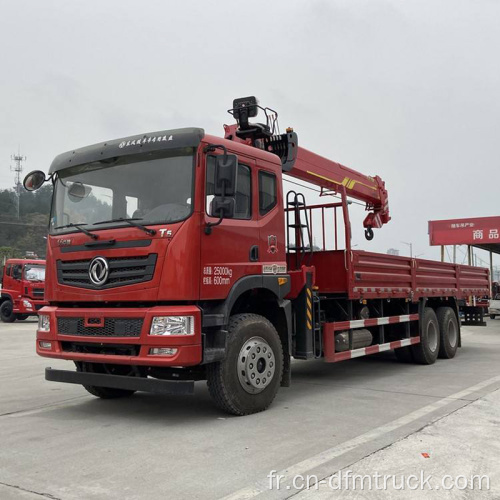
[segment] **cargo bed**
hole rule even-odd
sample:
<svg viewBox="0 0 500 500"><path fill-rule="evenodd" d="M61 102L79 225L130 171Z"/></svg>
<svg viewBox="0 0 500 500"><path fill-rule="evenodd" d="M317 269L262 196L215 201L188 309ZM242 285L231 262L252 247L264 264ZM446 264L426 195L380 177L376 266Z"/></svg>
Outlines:
<svg viewBox="0 0 500 500"><path fill-rule="evenodd" d="M348 252L339 249L336 251L318 251L313 253L311 263L316 269L315 284L321 293L341 294L353 299L388 298L410 298L415 301L423 297L454 297L458 299L465 299L470 296L489 295L489 271L484 268L399 256L355 250Z"/></svg>

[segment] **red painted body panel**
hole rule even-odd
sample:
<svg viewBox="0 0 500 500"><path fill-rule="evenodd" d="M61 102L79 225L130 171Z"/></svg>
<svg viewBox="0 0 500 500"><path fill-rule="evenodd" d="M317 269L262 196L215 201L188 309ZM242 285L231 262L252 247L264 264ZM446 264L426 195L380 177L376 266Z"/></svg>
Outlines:
<svg viewBox="0 0 500 500"><path fill-rule="evenodd" d="M321 293L345 293L348 286L346 263L346 252L343 250L322 251L313 253L312 264L317 268L315 285L317 286Z"/></svg>

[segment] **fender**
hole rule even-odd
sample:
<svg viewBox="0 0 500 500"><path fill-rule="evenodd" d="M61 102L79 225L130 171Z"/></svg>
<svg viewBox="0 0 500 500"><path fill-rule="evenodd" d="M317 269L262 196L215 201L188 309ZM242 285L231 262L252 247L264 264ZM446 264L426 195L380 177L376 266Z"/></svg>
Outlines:
<svg viewBox="0 0 500 500"><path fill-rule="evenodd" d="M292 306L291 301L283 298L290 292L291 286L290 275L251 275L242 278L235 283L231 289L226 300L213 305L209 303L202 306L202 328L209 328L218 327L218 332L224 332L223 339L219 338L218 343L217 356L213 357L204 347L204 360L202 364L209 362L218 361L224 357L225 345L227 333L226 329L229 322L230 311L240 296L246 292L253 289L262 289L269 290L276 298L277 304L284 312L286 321L287 337L287 354L284 358L284 364L283 377L281 385L286 387L290 386L291 380L291 372L290 359L292 352ZM283 285L279 284L278 278L286 278L287 280Z"/></svg>
<svg viewBox="0 0 500 500"><path fill-rule="evenodd" d="M12 297L9 293L3 293L2 291L0 299L0 304L4 302L5 300L9 300L14 303L14 301Z"/></svg>
<svg viewBox="0 0 500 500"><path fill-rule="evenodd" d="M288 329L291 332L291 303L283 298L290 292L291 286L290 275L250 275L242 278L234 284L225 300L214 305L207 303L202 307L203 311L202 327L224 327L228 325L230 312L235 303L240 296L246 292L253 289L263 289L268 290L275 295L279 306L284 308L287 317ZM279 284L278 278L285 278L288 280L282 285ZM290 310L289 315L287 312L288 308Z"/></svg>

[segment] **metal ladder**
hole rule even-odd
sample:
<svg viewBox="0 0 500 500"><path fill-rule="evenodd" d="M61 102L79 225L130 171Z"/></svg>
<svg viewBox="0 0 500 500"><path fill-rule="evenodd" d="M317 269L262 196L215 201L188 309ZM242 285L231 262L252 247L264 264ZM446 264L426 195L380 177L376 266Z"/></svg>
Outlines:
<svg viewBox="0 0 500 500"><path fill-rule="evenodd" d="M306 265L310 265L312 254L312 241L308 216L306 208L305 198L303 194L292 191L288 191L286 199L286 212L287 234L287 252L291 254L295 253L295 259L296 269L300 269L304 262L306 255L307 255ZM290 233L293 229L295 237L295 243L293 246L291 243ZM293 221L291 221L291 213L293 213ZM301 212L303 212L304 221L303 222Z"/></svg>

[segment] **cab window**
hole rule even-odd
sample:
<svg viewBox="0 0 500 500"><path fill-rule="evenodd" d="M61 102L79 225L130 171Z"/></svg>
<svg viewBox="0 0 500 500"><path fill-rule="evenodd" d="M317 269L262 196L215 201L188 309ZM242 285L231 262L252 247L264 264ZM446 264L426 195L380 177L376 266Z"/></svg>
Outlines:
<svg viewBox="0 0 500 500"><path fill-rule="evenodd" d="M235 200L235 210L234 219L251 219L251 199L252 195L251 190L251 169L247 166L239 163L238 168L236 185L237 185ZM209 216L218 216L212 213L212 201L214 197L215 160L214 156L207 156L206 183L206 211Z"/></svg>
<svg viewBox="0 0 500 500"><path fill-rule="evenodd" d="M260 215L265 215L275 207L277 203L277 186L276 177L274 174L262 171L259 171L259 211Z"/></svg>
<svg viewBox="0 0 500 500"><path fill-rule="evenodd" d="M12 277L17 280L20 280L22 276L22 265L20 264L14 264L12 268Z"/></svg>
<svg viewBox="0 0 500 500"><path fill-rule="evenodd" d="M7 276L11 276L11 269L12 265L10 264L8 264L6 268L6 274Z"/></svg>

